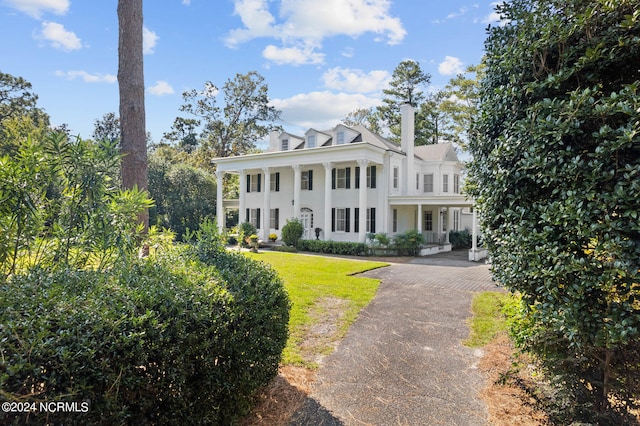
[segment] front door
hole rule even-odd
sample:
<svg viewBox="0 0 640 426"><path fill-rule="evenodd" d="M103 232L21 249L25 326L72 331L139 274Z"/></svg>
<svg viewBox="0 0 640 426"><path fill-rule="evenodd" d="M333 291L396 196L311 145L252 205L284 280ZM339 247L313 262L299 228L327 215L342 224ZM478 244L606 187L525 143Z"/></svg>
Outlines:
<svg viewBox="0 0 640 426"><path fill-rule="evenodd" d="M314 239L313 222L313 211L307 208L302 208L300 215L300 219L302 223L304 230L303 239Z"/></svg>

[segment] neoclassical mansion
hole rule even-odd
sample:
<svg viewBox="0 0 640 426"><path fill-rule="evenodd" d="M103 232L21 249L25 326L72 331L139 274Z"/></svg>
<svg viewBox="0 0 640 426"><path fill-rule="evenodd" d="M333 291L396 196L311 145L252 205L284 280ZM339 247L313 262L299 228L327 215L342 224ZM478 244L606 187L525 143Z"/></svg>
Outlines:
<svg viewBox="0 0 640 426"><path fill-rule="evenodd" d="M414 108L406 103L402 108L401 139L400 146L360 126L349 127L341 124L328 131L308 130L302 137L285 132L271 134L269 149L263 153L213 159L219 183L226 174L239 174L240 188L239 199L223 200L222 185L218 185L217 200L218 226L224 228L225 209L238 209L240 222L250 222L255 225L261 238L266 240L271 233L279 234L287 219L298 218L303 222L306 239L316 238L315 228L320 228L319 238L323 240L365 242L367 233L384 233L390 236L410 230L417 230L423 234L433 251L450 250L448 230L473 229L475 242L475 215L472 201L462 194L463 166L450 142L414 147Z"/></svg>

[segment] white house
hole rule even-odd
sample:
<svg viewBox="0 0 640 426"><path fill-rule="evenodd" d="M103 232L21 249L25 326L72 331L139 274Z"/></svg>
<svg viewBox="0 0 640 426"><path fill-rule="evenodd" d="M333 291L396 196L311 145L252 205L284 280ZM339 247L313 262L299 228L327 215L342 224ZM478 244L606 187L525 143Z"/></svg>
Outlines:
<svg viewBox="0 0 640 426"><path fill-rule="evenodd" d="M278 234L288 218L300 218L304 226L306 239L315 238L315 228L321 228L319 237L324 240L365 242L367 233L385 233L391 236L410 230L419 230L435 251L450 250L448 231L473 228L475 237L475 216L472 212L473 202L461 193L463 182L463 166L450 143L414 147L414 108L406 103L402 108L402 129L400 146L360 126L347 127L341 124L328 131L308 130L302 137L285 132L271 134L269 149L263 153L213 159L219 183L226 173L239 175L240 187L239 199L223 200L222 185L218 185L217 202L218 226L224 228L224 209L239 209L239 221L253 223L264 240L271 233Z"/></svg>

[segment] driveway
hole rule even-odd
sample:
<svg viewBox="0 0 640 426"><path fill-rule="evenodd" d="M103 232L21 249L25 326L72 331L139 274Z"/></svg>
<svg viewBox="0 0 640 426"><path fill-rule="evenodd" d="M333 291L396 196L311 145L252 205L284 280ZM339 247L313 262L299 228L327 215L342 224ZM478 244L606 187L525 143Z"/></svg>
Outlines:
<svg viewBox="0 0 640 426"><path fill-rule="evenodd" d="M481 291L500 291L491 280L488 265L465 261L463 254L454 252L413 260L408 263L395 263L388 267L368 272L362 275L382 279L381 285L375 298L360 314L335 352L326 358L319 370L314 389L303 407L293 418L291 425L486 425L487 411L478 394L484 385L484 378L476 367L482 352L465 347L462 342L470 334L466 321L470 316L473 293Z"/></svg>

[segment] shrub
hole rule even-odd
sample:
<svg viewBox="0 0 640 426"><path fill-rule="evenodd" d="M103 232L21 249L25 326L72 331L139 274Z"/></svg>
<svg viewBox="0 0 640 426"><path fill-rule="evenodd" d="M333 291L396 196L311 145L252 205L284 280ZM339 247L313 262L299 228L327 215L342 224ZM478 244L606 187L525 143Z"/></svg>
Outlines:
<svg viewBox="0 0 640 426"><path fill-rule="evenodd" d="M366 246L364 243L346 242L327 241L317 240L299 240L298 245L298 250L305 251L341 255L350 255L354 256L363 255L366 253Z"/></svg>
<svg viewBox="0 0 640 426"><path fill-rule="evenodd" d="M449 231L449 240L452 245L453 249L464 248L471 248L472 244L472 236L470 232L466 229L461 231Z"/></svg>
<svg viewBox="0 0 640 426"><path fill-rule="evenodd" d="M472 156L468 190L481 211L484 239L492 259L494 278L522 297L518 324L513 331L520 348L537 355L547 369L563 383L576 402L576 420L600 424L625 424L624 420L612 421L597 417L625 415L640 399L640 225L638 207L640 196L640 94L638 1L572 1L524 0L498 6L504 26L491 27L486 43L486 75L480 91L480 110L469 145Z"/></svg>
<svg viewBox="0 0 640 426"><path fill-rule="evenodd" d="M404 233L398 234L394 236L393 244L393 248L397 250L399 255L418 256L422 245L425 242L424 237L421 233L416 230L411 230Z"/></svg>
<svg viewBox="0 0 640 426"><path fill-rule="evenodd" d="M238 228L238 241L242 247L247 247L248 245L246 238L252 235L256 235L257 231L256 227L250 222L244 222L239 224L237 230Z"/></svg>
<svg viewBox="0 0 640 426"><path fill-rule="evenodd" d="M298 251L295 247L287 246L275 246L271 247L272 252L273 251L284 252L294 253L297 253Z"/></svg>
<svg viewBox="0 0 640 426"><path fill-rule="evenodd" d="M302 222L298 219L287 219L286 223L283 227L281 233L281 238L284 243L289 246L297 247L299 242L302 237L304 233L304 228Z"/></svg>
<svg viewBox="0 0 640 426"><path fill-rule="evenodd" d="M127 265L106 271L62 269L51 271L41 268L15 275L0 283L0 340L3 346L0 361L0 401L89 403L87 413L17 413L0 413L0 423L64 424L232 424L249 409L254 392L275 376L287 336L289 301L280 279L271 269L259 263L225 251L220 244L220 239L207 229L187 251L179 255L175 250L162 256L133 261Z"/></svg>

